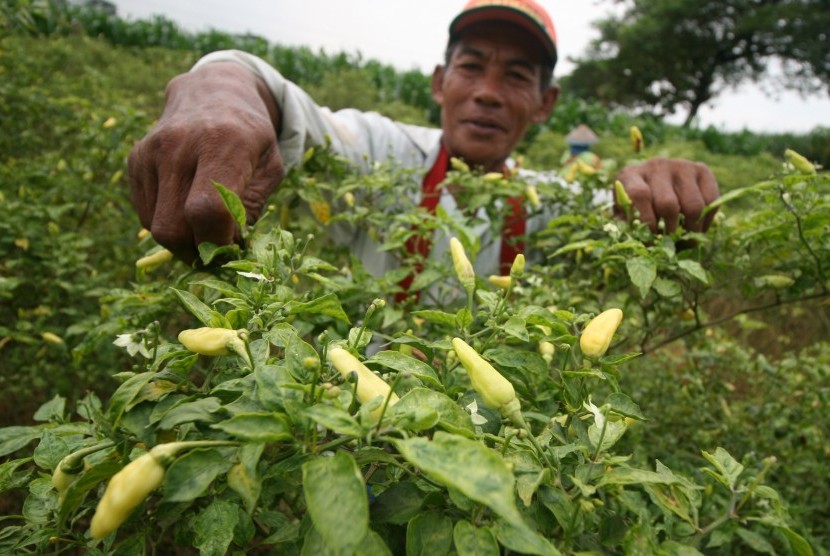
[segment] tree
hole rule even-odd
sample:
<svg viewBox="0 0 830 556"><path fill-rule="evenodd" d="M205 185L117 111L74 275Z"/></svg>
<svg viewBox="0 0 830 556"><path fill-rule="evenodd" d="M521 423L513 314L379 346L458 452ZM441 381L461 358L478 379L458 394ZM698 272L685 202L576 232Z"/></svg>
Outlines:
<svg viewBox="0 0 830 556"><path fill-rule="evenodd" d="M609 105L649 108L664 116L682 109L688 113L684 125L690 124L702 106L728 88L749 80L758 81L767 76L768 63L774 59L782 60L786 78L778 86L812 92L830 83L830 51L826 47L828 26L830 22L829 0L617 0L626 6L621 16L613 16L595 23L601 36L592 43L585 58L577 60L577 68L562 84L571 94L597 99Z"/></svg>

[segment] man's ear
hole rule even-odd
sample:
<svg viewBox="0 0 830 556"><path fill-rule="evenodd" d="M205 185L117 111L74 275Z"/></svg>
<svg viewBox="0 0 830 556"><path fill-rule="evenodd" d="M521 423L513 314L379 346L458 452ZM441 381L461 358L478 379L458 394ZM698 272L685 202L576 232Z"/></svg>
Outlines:
<svg viewBox="0 0 830 556"><path fill-rule="evenodd" d="M559 92L558 86L553 85L542 93L542 97L539 109L534 116L533 123L540 124L546 121L550 115L558 98Z"/></svg>
<svg viewBox="0 0 830 556"><path fill-rule="evenodd" d="M432 76L431 89L432 97L438 105L442 105L443 99L443 82L445 70L444 65L436 65Z"/></svg>

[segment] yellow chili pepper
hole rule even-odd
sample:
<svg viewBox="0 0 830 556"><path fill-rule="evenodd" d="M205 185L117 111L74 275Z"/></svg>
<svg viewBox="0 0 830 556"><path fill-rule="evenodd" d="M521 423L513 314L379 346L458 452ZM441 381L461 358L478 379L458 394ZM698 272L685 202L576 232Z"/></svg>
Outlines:
<svg viewBox="0 0 830 556"><path fill-rule="evenodd" d="M510 276L491 275L487 278L489 282L496 287L505 290L509 289L512 281Z"/></svg>
<svg viewBox="0 0 830 556"><path fill-rule="evenodd" d="M617 329L622 320L623 314L621 310L617 308L612 308L601 313L589 322L583 331L580 340L580 345L583 355L591 357L600 357L606 352Z"/></svg>
<svg viewBox="0 0 830 556"><path fill-rule="evenodd" d="M388 399L388 406L394 405L399 399L388 384L376 375L349 352L342 348L336 347L328 350L328 356L335 368L344 378L348 378L351 373L355 373L357 377L357 383L356 394L359 401L364 404L370 402L379 396ZM379 419L383 407L382 405L371 412L371 416L375 419Z"/></svg>
<svg viewBox="0 0 830 556"><path fill-rule="evenodd" d="M148 495L162 484L165 473L165 468L152 450L129 463L110 479L103 496L98 504L90 526L90 533L93 539L103 538L118 528L127 519L134 509L144 501Z"/></svg>
<svg viewBox="0 0 830 556"><path fill-rule="evenodd" d="M555 352L555 347L553 343L546 341L540 341L538 345L538 350L544 360L550 365L553 359Z"/></svg>
<svg viewBox="0 0 830 556"><path fill-rule="evenodd" d="M315 218L323 225L327 225L331 219L331 208L327 202L323 201L314 201L310 203L310 208Z"/></svg>
<svg viewBox="0 0 830 556"><path fill-rule="evenodd" d="M639 153L644 146L644 141L642 133L640 129L636 126L632 126L630 129L630 137L632 149L635 153Z"/></svg>
<svg viewBox="0 0 830 556"><path fill-rule="evenodd" d="M519 253L515 257L510 270L510 277L514 278L518 280L522 276L524 272L526 263L525 258L523 254Z"/></svg>
<svg viewBox="0 0 830 556"><path fill-rule="evenodd" d="M136 268L142 269L146 271L149 271L159 266L172 260L173 258L173 253L165 248L156 252L138 259L135 264Z"/></svg>
<svg viewBox="0 0 830 556"><path fill-rule="evenodd" d="M503 376L488 362L463 340L459 338L453 338L452 345L454 350L469 376L473 389L480 394L487 405L497 410L517 424L522 424L524 420L521 414L521 405L516 395L512 383Z"/></svg>
<svg viewBox="0 0 830 556"><path fill-rule="evenodd" d="M458 278L465 290L470 291L475 290L475 272L473 267L467 256L465 251L461 243L455 236L450 239L450 248L454 269Z"/></svg>
<svg viewBox="0 0 830 556"><path fill-rule="evenodd" d="M632 201L625 188L621 181L616 180L614 184L614 190L616 202L621 208L625 209L632 206Z"/></svg>
<svg viewBox="0 0 830 556"><path fill-rule="evenodd" d="M248 332L243 329L237 330L208 327L200 327L202 328L184 330L179 333L178 338L179 342L192 352L209 356L224 356L232 352L244 358L250 367L252 365L245 341Z"/></svg>
<svg viewBox="0 0 830 556"><path fill-rule="evenodd" d="M800 172L806 174L816 174L816 167L804 156L791 149L786 149L784 154L788 162L793 165L794 168Z"/></svg>
<svg viewBox="0 0 830 556"><path fill-rule="evenodd" d="M541 201L536 187L532 185L528 185L525 189L525 195L532 207L532 208L537 209L541 207Z"/></svg>
<svg viewBox="0 0 830 556"><path fill-rule="evenodd" d="M466 173L470 172L470 168L468 164L461 159L456 157L451 157L450 162L451 167L455 170L460 172L464 172Z"/></svg>
<svg viewBox="0 0 830 556"><path fill-rule="evenodd" d="M500 172L489 172L483 175L483 181L494 182L499 181L504 178L504 174Z"/></svg>

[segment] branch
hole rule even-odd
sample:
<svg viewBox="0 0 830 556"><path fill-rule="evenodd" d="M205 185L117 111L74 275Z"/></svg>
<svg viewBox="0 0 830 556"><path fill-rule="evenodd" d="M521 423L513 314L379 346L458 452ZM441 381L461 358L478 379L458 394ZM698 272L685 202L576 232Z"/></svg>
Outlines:
<svg viewBox="0 0 830 556"><path fill-rule="evenodd" d="M707 327L716 326L733 319L740 315L767 310L779 306L787 305L815 299L830 298L830 294L826 292L820 292L803 297L785 300L778 299L771 303L743 309L734 312L728 315L695 325L691 328L662 340L653 346L647 348L644 344L640 345L644 356L664 346L677 340Z"/></svg>

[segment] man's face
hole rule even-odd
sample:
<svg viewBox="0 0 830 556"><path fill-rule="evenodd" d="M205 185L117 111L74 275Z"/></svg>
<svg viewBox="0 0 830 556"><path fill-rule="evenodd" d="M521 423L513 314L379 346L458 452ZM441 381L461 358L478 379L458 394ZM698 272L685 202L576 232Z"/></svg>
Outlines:
<svg viewBox="0 0 830 556"><path fill-rule="evenodd" d="M433 77L433 97L442 108L443 141L451 156L461 157L474 166L480 166L486 171L498 171L519 142L530 124L544 122L550 113L559 91L555 88L541 86L541 62L536 41L527 32L508 24L482 23L465 30L446 67L437 67Z"/></svg>

